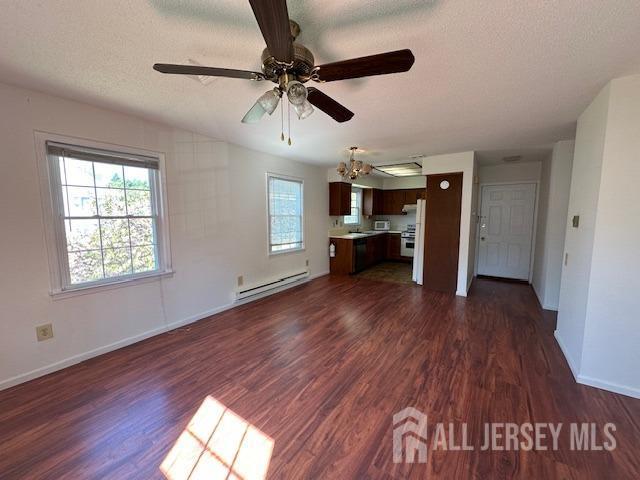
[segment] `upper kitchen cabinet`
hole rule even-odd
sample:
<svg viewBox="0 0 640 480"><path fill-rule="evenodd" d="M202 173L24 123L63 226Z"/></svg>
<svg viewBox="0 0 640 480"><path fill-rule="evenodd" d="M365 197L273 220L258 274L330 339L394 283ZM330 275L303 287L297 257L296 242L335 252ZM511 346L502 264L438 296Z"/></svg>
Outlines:
<svg viewBox="0 0 640 480"><path fill-rule="evenodd" d="M337 216L350 215L351 211L351 184L344 182L329 182L330 195L329 216Z"/></svg>
<svg viewBox="0 0 640 480"><path fill-rule="evenodd" d="M383 190L383 215L401 215L403 207L406 204L405 199L405 194L406 190Z"/></svg>
<svg viewBox="0 0 640 480"><path fill-rule="evenodd" d="M365 216L380 215L384 213L383 208L383 192L381 189L371 188L363 189L363 215Z"/></svg>
<svg viewBox="0 0 640 480"><path fill-rule="evenodd" d="M405 204L416 204L418 199L424 199L425 197L426 189L409 189L405 191Z"/></svg>

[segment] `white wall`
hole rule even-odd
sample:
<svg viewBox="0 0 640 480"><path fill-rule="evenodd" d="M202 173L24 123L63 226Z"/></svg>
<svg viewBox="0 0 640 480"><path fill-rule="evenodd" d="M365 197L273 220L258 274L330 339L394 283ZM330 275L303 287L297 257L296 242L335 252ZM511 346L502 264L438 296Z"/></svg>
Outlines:
<svg viewBox="0 0 640 480"><path fill-rule="evenodd" d="M598 385L601 381L605 387L616 386L640 398L640 180L640 75L614 80L611 84L610 96L594 235L589 293L581 372L582 381Z"/></svg>
<svg viewBox="0 0 640 480"><path fill-rule="evenodd" d="M477 237L479 213L479 185L478 176L479 168L477 160L474 152L474 159L472 181L471 203L470 210L469 239L469 248L467 262L467 278L466 291L468 292L471 286L475 273L476 257Z"/></svg>
<svg viewBox="0 0 640 480"><path fill-rule="evenodd" d="M531 182L537 182L540 178L541 166L541 162L516 162L514 163L507 163L496 165L487 165L478 167L478 176L480 184L493 183Z"/></svg>
<svg viewBox="0 0 640 480"><path fill-rule="evenodd" d="M569 216L580 215L580 227L567 226L565 250L568 255L568 265L563 267L557 337L579 382L640 398L640 281L638 274L640 270L640 164L637 159L640 148L640 75L613 80L602 91L579 119L572 175Z"/></svg>
<svg viewBox="0 0 640 480"><path fill-rule="evenodd" d="M546 281L546 263L545 259L546 235L550 189L551 174L552 154L550 154L541 163L540 179L537 192L538 199L536 232L534 240L534 257L533 270L531 276L531 284L543 308L548 308L544 303L544 288Z"/></svg>
<svg viewBox="0 0 640 480"><path fill-rule="evenodd" d="M535 259L532 284L543 308L553 310L558 310L566 226L574 147L574 140L567 140L555 143L551 155L542 162L542 168L539 192L538 221L535 248Z"/></svg>
<svg viewBox="0 0 640 480"><path fill-rule="evenodd" d="M328 272L326 221L328 213L328 192L325 169L263 154L130 116L55 97L0 84L0 103L2 109L0 177L2 181L0 192L0 272L0 384L3 388L226 308L233 303L237 275L243 275L247 285L283 273L302 270L308 258L311 276ZM43 131L165 153L174 277L56 300L51 297L34 139L34 130ZM272 257L267 256L266 171L297 176L304 179L306 251ZM55 337L51 340L37 343L34 326L52 321Z"/></svg>
<svg viewBox="0 0 640 480"><path fill-rule="evenodd" d="M401 177L390 178L392 177L387 177L383 178L383 189L387 190L400 189L426 188L426 177L422 175L419 176Z"/></svg>
<svg viewBox="0 0 640 480"><path fill-rule="evenodd" d="M457 290L456 295L467 296L468 287L473 276L474 254L474 249L470 249L470 243L475 237L475 233L471 230L476 228L476 221L471 217L476 217L477 213L474 209L474 197L477 197L477 179L475 175L477 169L475 155L473 151L458 153L426 157L423 160L423 175L459 172L463 172L463 182L459 254Z"/></svg>
<svg viewBox="0 0 640 480"><path fill-rule="evenodd" d="M591 266L596 211L598 199L602 159L605 137L610 87L606 86L578 119L568 212L569 221L573 215L580 215L580 228L576 229L571 227L568 220L565 237L565 251L568 256L568 264L562 268L562 274L556 336L575 375L580 372L582 360L582 352Z"/></svg>

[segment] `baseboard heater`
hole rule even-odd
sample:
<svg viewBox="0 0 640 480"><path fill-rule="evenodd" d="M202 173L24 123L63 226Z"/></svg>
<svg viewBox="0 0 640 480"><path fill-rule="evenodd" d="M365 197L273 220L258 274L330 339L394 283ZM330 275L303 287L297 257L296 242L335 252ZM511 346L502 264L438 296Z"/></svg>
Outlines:
<svg viewBox="0 0 640 480"><path fill-rule="evenodd" d="M309 271L304 271L298 273L289 275L258 285L238 290L236 297L239 300L253 296L290 284L309 277Z"/></svg>

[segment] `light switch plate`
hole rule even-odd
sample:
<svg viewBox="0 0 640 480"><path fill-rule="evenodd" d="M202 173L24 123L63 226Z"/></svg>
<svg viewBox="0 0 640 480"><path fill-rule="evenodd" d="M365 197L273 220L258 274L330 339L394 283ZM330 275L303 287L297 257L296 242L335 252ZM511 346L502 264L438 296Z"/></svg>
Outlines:
<svg viewBox="0 0 640 480"><path fill-rule="evenodd" d="M579 227L579 223L580 217L579 215L574 215L572 221L572 225L574 228L578 228Z"/></svg>

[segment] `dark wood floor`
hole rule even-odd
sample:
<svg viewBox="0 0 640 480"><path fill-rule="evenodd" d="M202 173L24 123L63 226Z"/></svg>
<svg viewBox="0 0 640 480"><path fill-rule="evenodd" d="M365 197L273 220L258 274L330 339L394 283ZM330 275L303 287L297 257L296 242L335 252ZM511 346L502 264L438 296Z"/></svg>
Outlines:
<svg viewBox="0 0 640 480"><path fill-rule="evenodd" d="M576 384L553 337L554 318L543 315L529 286L477 280L468 300L425 291L419 287L351 278L322 277L307 284L94 359L0 393L0 477L4 479L75 479L224 478L231 464L231 478L251 478L248 468L259 474L269 460L268 478L445 478L580 478L639 478L640 401ZM438 421L468 423L471 443L479 444L483 422L615 422L617 447L614 451L570 452L568 440L561 437L558 451L429 451L427 464L394 464L392 454L392 415L410 405L427 413L430 426Z"/></svg>

